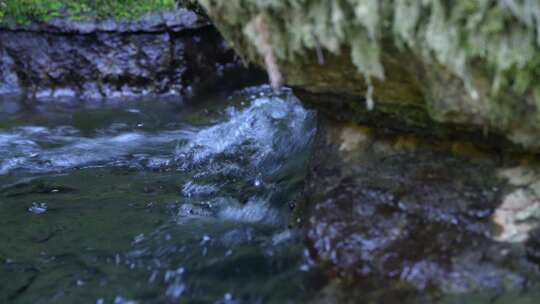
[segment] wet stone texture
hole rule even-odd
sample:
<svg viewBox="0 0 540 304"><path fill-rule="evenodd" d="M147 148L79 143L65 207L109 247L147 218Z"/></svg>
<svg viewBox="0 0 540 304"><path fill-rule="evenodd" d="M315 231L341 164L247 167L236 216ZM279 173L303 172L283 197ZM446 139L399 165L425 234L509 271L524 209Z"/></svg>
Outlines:
<svg viewBox="0 0 540 304"><path fill-rule="evenodd" d="M100 22L72 22L54 19L48 23L21 27L15 26L0 28L0 93L20 93L39 99L47 99L67 97L79 97L85 99L94 99L151 95L176 95L189 96L199 91L204 91L210 86L215 87L234 80L243 68L236 56L225 44L221 37L205 18L201 17L190 11L182 9L177 12L170 12L145 16L136 22L116 22L111 20Z"/></svg>
<svg viewBox="0 0 540 304"><path fill-rule="evenodd" d="M335 284L327 286L332 301L362 297L383 303L402 303L407 301L447 302L478 299L478 303L499 303L512 294L512 299L537 302L539 295L533 291L540 281L538 275L539 247L538 218L538 196L534 191L535 181L539 180L534 162L521 156L487 154L470 144L455 142L437 142L377 131L360 127L339 125L323 121L320 125L317 146L305 188L306 201L304 223L311 257L324 265ZM335 294L336 285L342 293Z"/></svg>

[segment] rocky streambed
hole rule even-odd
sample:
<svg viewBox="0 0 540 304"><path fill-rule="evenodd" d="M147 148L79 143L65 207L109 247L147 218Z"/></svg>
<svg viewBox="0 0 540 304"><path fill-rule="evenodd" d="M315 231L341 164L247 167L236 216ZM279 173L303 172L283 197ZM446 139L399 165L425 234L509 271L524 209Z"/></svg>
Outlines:
<svg viewBox="0 0 540 304"><path fill-rule="evenodd" d="M540 200L538 191L540 166L534 157L482 151L471 143L437 141L355 125L344 125L327 121L319 124L319 135L306 184L303 220L307 246L314 261L327 266L328 274L335 282L328 287L328 298L321 302L357 303L358 299L386 303L532 303L538 300L539 267L538 262L538 243Z"/></svg>

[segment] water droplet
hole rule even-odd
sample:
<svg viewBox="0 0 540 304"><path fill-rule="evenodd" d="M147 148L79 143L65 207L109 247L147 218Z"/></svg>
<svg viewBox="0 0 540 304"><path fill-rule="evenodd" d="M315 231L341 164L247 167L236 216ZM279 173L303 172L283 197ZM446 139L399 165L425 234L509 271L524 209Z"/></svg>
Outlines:
<svg viewBox="0 0 540 304"><path fill-rule="evenodd" d="M226 293L224 296L224 300L227 301L232 301L233 297L231 293Z"/></svg>
<svg viewBox="0 0 540 304"><path fill-rule="evenodd" d="M48 209L48 207L47 203L42 203L34 202L31 207L28 208L28 211L35 214L41 214L45 213Z"/></svg>
<svg viewBox="0 0 540 304"><path fill-rule="evenodd" d="M142 242L145 238L143 233L142 233L138 235L134 238L133 244L136 244Z"/></svg>
<svg viewBox="0 0 540 304"><path fill-rule="evenodd" d="M179 282L175 282L169 286L166 292L167 295L173 298L178 298L182 295L185 290L185 285Z"/></svg>
<svg viewBox="0 0 540 304"><path fill-rule="evenodd" d="M153 271L148 281L149 283L153 283L156 279L158 275L158 271Z"/></svg>
<svg viewBox="0 0 540 304"><path fill-rule="evenodd" d="M174 272L170 271L166 271L164 276L164 280L166 284L174 275Z"/></svg>
<svg viewBox="0 0 540 304"><path fill-rule="evenodd" d="M373 86L371 83L371 81L368 81L368 89L366 93L366 107L368 111L372 111L374 109L375 103L374 105L373 94Z"/></svg>
<svg viewBox="0 0 540 304"><path fill-rule="evenodd" d="M201 241L201 245L203 245L210 241L211 240L210 236L206 235L204 235Z"/></svg>

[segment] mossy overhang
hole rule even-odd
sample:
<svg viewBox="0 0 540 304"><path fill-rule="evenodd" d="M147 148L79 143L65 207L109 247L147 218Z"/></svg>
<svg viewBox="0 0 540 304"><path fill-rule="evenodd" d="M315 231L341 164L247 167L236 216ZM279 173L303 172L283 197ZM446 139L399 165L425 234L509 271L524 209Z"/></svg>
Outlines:
<svg viewBox="0 0 540 304"><path fill-rule="evenodd" d="M375 109L382 111L393 107L379 105L414 105L414 110L423 109L434 123L459 125L467 129L481 130L485 133L500 133L512 142L530 150L540 151L540 116L537 108L540 103L540 83L534 81L540 72L540 1L460 0L456 1L440 0L427 1L413 0L198 0L233 48L247 61L265 64L256 42L258 33L253 25L254 19L264 20L268 41L286 84L312 93L315 100L318 93L345 96L350 100L375 100Z"/></svg>

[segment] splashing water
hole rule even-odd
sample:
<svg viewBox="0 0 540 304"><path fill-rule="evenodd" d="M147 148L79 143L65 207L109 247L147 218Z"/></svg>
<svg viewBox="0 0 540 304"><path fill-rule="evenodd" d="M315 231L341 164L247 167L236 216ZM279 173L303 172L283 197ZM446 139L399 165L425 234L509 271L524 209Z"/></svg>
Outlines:
<svg viewBox="0 0 540 304"><path fill-rule="evenodd" d="M0 197L0 237L4 240L0 246L0 301L73 303L77 302L100 303L194 302L213 303L280 303L306 297L306 273L303 248L296 232L287 228L289 215L288 203L298 195L315 130L314 114L303 108L290 91L275 92L264 86L245 89L226 98L218 96L194 105L183 105L164 101L146 100L125 104L90 105L86 104L39 104L29 109L12 100L0 102Z"/></svg>

